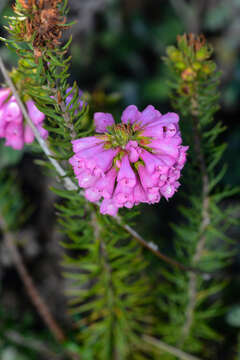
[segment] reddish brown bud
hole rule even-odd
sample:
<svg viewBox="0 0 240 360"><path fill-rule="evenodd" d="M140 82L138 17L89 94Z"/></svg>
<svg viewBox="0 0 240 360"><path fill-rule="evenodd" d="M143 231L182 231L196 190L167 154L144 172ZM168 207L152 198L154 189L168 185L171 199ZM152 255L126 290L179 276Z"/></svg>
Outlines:
<svg viewBox="0 0 240 360"><path fill-rule="evenodd" d="M181 76L184 81L190 81L194 80L195 76L196 78L196 73L192 68L188 67L187 69L182 72Z"/></svg>
<svg viewBox="0 0 240 360"><path fill-rule="evenodd" d="M66 19L61 14L58 5L62 0L18 0L18 1L22 7L23 12L26 17L25 22L22 22L20 26L22 30L20 36L23 40L28 41L33 37L33 45L34 49L35 57L39 57L42 56L42 51L41 49L45 47L50 48L54 48L59 45L62 34L63 29L67 27L63 24L66 24Z"/></svg>

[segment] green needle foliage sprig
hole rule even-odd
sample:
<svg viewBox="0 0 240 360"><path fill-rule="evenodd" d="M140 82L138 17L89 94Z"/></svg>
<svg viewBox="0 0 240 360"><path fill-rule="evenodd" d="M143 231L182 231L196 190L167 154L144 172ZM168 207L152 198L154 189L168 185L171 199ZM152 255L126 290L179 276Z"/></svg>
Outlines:
<svg viewBox="0 0 240 360"><path fill-rule="evenodd" d="M191 273L189 274L177 271L172 272L164 271L165 282L159 286L160 308L167 316L168 320L163 324L159 325L158 331L163 336L164 340L187 351L208 355L206 342L222 339L212 320L223 313L223 308L218 294L226 284L223 278L223 270L230 262L233 254L230 250L231 239L227 236L229 227L237 223L232 215L234 209L222 202L239 191L239 189L223 188L221 181L226 171L226 167L221 162L226 145L219 142L219 135L226 129L220 122L215 120L214 115L219 108L219 95L218 88L220 73L216 71L216 65L211 59L212 49L202 36L198 37L192 34L178 37L177 46L172 46L167 49L167 56L165 60L169 70L169 86L173 106L177 109L181 116L186 138L186 143L190 144L189 158L185 179L190 180L185 183L188 193L185 197L185 205L179 209L183 219L182 224L172 225L175 232L175 246L177 259L190 266L196 266L209 273L209 277ZM163 359L173 359L173 357L165 355Z"/></svg>
<svg viewBox="0 0 240 360"><path fill-rule="evenodd" d="M151 295L146 270L147 265L142 256L140 247L113 218L100 216L97 208L88 204L78 191L52 189L63 199L56 205L61 226L65 236L63 244L67 249L63 264L69 270L64 274L73 280L74 289L69 290L72 297L72 312L79 327L79 338L84 350L80 355L82 359L142 359L147 358L141 350L142 335L149 332L151 321ZM11 36L6 42L7 46L19 54L18 68L12 72L11 77L23 101L32 98L37 106L47 117L46 128L49 132L48 144L55 159L65 163L72 155L71 140L88 135L93 131L92 123L87 104L79 111L79 89L75 83L72 87L68 84L69 70L71 57L67 55L71 39L62 47L59 41L60 28L67 28L64 18L67 12L67 1L17 0L15 7L15 16L10 18L9 32ZM72 171L69 166L66 174L75 183ZM72 100L68 105L65 98L72 94ZM123 218L129 224L133 214ZM45 161L45 165L55 171L52 165ZM46 18L52 27L47 27ZM57 34L56 39L51 39L53 34ZM40 25L42 32L38 31Z"/></svg>
<svg viewBox="0 0 240 360"><path fill-rule="evenodd" d="M24 209L24 202L21 193L16 184L15 177L11 174L10 176L6 169L2 169L0 175L0 215L4 218L4 222L5 222L8 229L12 231L18 229L21 224L25 219L26 215L26 209ZM25 213L25 217L24 215L20 215Z"/></svg>

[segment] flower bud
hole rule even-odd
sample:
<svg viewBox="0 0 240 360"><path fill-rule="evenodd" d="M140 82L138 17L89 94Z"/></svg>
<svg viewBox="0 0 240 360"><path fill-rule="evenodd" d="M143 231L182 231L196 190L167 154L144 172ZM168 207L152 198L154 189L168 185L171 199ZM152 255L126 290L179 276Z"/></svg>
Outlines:
<svg viewBox="0 0 240 360"><path fill-rule="evenodd" d="M196 76L196 72L191 68L189 67L183 71L181 75L181 76L184 81L188 81L189 82L193 81Z"/></svg>

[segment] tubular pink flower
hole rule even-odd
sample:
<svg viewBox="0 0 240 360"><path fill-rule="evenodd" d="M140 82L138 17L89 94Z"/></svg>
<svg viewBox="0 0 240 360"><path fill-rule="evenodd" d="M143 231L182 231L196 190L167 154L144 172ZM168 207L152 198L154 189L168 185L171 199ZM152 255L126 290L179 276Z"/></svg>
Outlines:
<svg viewBox="0 0 240 360"><path fill-rule="evenodd" d="M147 196L144 189L138 179L135 188L134 186L133 193L134 201L135 205L137 205L141 203L145 203L148 202Z"/></svg>
<svg viewBox="0 0 240 360"><path fill-rule="evenodd" d="M96 176L92 175L90 171L86 169L87 170L82 170L77 177L78 179L79 186L83 188L87 188L93 186L96 182L98 178Z"/></svg>
<svg viewBox="0 0 240 360"><path fill-rule="evenodd" d="M10 138L6 138L6 140L5 145L8 146L12 147L15 150L22 150L22 149L24 146L24 139L21 137L17 136L13 136Z"/></svg>
<svg viewBox="0 0 240 360"><path fill-rule="evenodd" d="M160 154L156 154L156 156L164 162L166 166L170 168L171 167L175 165L176 163L176 158L172 157L172 156L159 153Z"/></svg>
<svg viewBox="0 0 240 360"><path fill-rule="evenodd" d="M7 89L0 89L0 137L6 138L5 146L10 146L17 150L23 149L24 143L31 144L34 140L34 134L29 125L25 124L21 110L14 96L11 96L11 90L6 88ZM33 122L36 126L42 138L46 139L48 136L48 131L43 128L43 122L45 118L45 115L39 111L32 100L26 102L27 107L29 116Z"/></svg>
<svg viewBox="0 0 240 360"><path fill-rule="evenodd" d="M23 148L24 144L24 135L22 126L18 123L16 123L10 122L6 127L5 135L6 141L5 145L7 146L11 146L12 148L16 150L20 150Z"/></svg>
<svg viewBox="0 0 240 360"><path fill-rule="evenodd" d="M3 88L1 89L0 90L0 106L1 108L3 104L7 99L10 95L11 92L9 88Z"/></svg>
<svg viewBox="0 0 240 360"><path fill-rule="evenodd" d="M32 143L34 140L34 134L30 126L28 125L25 126L24 135L24 142L28 144Z"/></svg>
<svg viewBox="0 0 240 360"><path fill-rule="evenodd" d="M177 141L171 141L174 140L179 140L177 139L170 139L166 138L168 139L162 139L162 141L153 140L149 145L149 147L150 147L154 150L155 154L164 155L168 155L176 159L176 161L179 155L179 145L180 144L176 145Z"/></svg>
<svg viewBox="0 0 240 360"><path fill-rule="evenodd" d="M150 123L151 126L149 126L145 127L141 134L143 135L141 136L148 137L158 138L162 139L164 134L163 127L162 125L154 125L154 123Z"/></svg>
<svg viewBox="0 0 240 360"><path fill-rule="evenodd" d="M133 188L118 183L114 192L113 197L115 201L116 206L121 207L125 206L126 207L131 208L134 204L134 197Z"/></svg>
<svg viewBox="0 0 240 360"><path fill-rule="evenodd" d="M20 109L17 103L13 97L9 100L9 101L5 106L4 113L5 121L7 122L22 123L23 117Z"/></svg>
<svg viewBox="0 0 240 360"><path fill-rule="evenodd" d="M143 149L141 149L140 156L140 158L144 161L146 168L147 169L149 173L153 173L156 169L157 170L161 171L161 168L166 166L165 165L164 161L163 161L155 155L154 155L147 151Z"/></svg>
<svg viewBox="0 0 240 360"><path fill-rule="evenodd" d="M175 186L173 185L175 184L167 184L163 186L162 186L160 190L162 195L167 199L167 200L173 196L176 190Z"/></svg>
<svg viewBox="0 0 240 360"><path fill-rule="evenodd" d="M94 186L94 189L99 192L100 196L106 199L110 199L112 196L115 184L115 182L117 174L116 170L113 168L103 177L102 177L98 180L97 181Z"/></svg>
<svg viewBox="0 0 240 360"><path fill-rule="evenodd" d="M94 117L97 132L105 134L100 136L93 136L72 141L74 155L69 160L81 187L85 188L85 197L92 202L101 202L100 213L116 216L119 208L130 208L141 203L153 204L159 202L162 196L168 199L172 197L180 185L178 181L181 175L181 171L186 161L187 146L182 146L182 140L178 123L180 118L174 112L163 115L150 104L141 113L135 105L130 105L125 110L122 115L120 124L115 124L113 118L110 114L96 113Z"/></svg>
<svg viewBox="0 0 240 360"><path fill-rule="evenodd" d="M5 136L6 120L5 122L4 112L4 108L2 107L0 107L0 137L4 137Z"/></svg>
<svg viewBox="0 0 240 360"><path fill-rule="evenodd" d="M73 157L68 160L74 168L75 175L77 175L79 169L88 169L93 175L98 176L103 176L105 171L107 171L111 165L114 157L119 150L111 150L104 151L102 144L90 148L84 149L81 151L76 153Z"/></svg>
<svg viewBox="0 0 240 360"><path fill-rule="evenodd" d="M179 146L182 142L182 140L180 136L176 135L176 136L169 138L165 138L160 141L157 139L152 140L148 145L150 148L166 152L168 154L170 146L172 148L179 148ZM166 147L166 151L165 149Z"/></svg>
<svg viewBox="0 0 240 360"><path fill-rule="evenodd" d="M168 178L167 174L161 174L158 179L159 180L158 185L160 187L164 185L165 185L166 182Z"/></svg>
<svg viewBox="0 0 240 360"><path fill-rule="evenodd" d="M117 180L120 184L131 188L135 186L136 182L136 176L129 162L128 155L125 155L122 159L121 165L118 173Z"/></svg>
<svg viewBox="0 0 240 360"><path fill-rule="evenodd" d="M77 139L72 141L73 147L73 151L76 153L84 149L95 146L96 145L101 143L102 141L103 140L96 138L98 137L92 136L90 137Z"/></svg>
<svg viewBox="0 0 240 360"><path fill-rule="evenodd" d="M146 107L141 114L140 118L139 119L139 123L143 126L145 126L150 123L154 122L158 120L162 117L161 113L157 110L151 105L150 105Z"/></svg>
<svg viewBox="0 0 240 360"><path fill-rule="evenodd" d="M81 159L78 158L77 155L75 155L69 159L69 162L73 167L74 172L77 177L82 171L83 170L86 168L85 164L85 160Z"/></svg>
<svg viewBox="0 0 240 360"><path fill-rule="evenodd" d="M6 125L6 137L17 136L23 136L23 129L21 125L22 124L11 122Z"/></svg>
<svg viewBox="0 0 240 360"><path fill-rule="evenodd" d="M0 138L4 138L5 136L5 127L3 127L0 123Z"/></svg>
<svg viewBox="0 0 240 360"><path fill-rule="evenodd" d="M189 147L187 146L181 146L179 151L180 151L179 157L177 163L178 170L179 169L181 170L183 168L186 161L186 151L187 151Z"/></svg>
<svg viewBox="0 0 240 360"><path fill-rule="evenodd" d="M117 154L119 150L114 150L110 149L99 153L94 156L87 161L86 162L86 167L91 170L94 175L97 176L104 176L104 174L111 166L112 168L112 163L114 158Z"/></svg>
<svg viewBox="0 0 240 360"><path fill-rule="evenodd" d="M173 123L170 123L166 128L165 134L166 138L172 138L177 133L178 129L177 125Z"/></svg>
<svg viewBox="0 0 240 360"><path fill-rule="evenodd" d="M126 146L126 150L128 151L129 161L132 163L134 163L138 161L139 159L139 152L138 143L135 141L129 141L127 145Z"/></svg>
<svg viewBox="0 0 240 360"><path fill-rule="evenodd" d="M94 186L95 187L90 187L85 190L85 195L86 199L90 201L91 202L95 202L99 201L101 197L101 193L99 189L98 189Z"/></svg>
<svg viewBox="0 0 240 360"><path fill-rule="evenodd" d="M39 124L35 126L37 127L37 128L40 134L40 135L43 139L47 139L48 135L48 131Z"/></svg>
<svg viewBox="0 0 240 360"><path fill-rule="evenodd" d="M94 114L94 119L95 129L97 133L104 133L107 131L107 127L112 126L115 124L113 116L109 113L106 113L98 112Z"/></svg>
<svg viewBox="0 0 240 360"><path fill-rule="evenodd" d="M159 189L157 187L156 191L154 188L155 191L148 191L147 194L148 203L151 204L158 203L160 201L161 197L159 193Z"/></svg>
<svg viewBox="0 0 240 360"><path fill-rule="evenodd" d="M169 112L170 113L167 113L161 116L161 118L157 119L156 124L161 124L163 126L169 126L167 125L174 123L172 124L177 124L179 122L179 118L178 114Z"/></svg>
<svg viewBox="0 0 240 360"><path fill-rule="evenodd" d="M138 168L138 172L140 179L142 185L144 189L147 189L152 188L156 186L158 182L158 179L153 176L152 175L152 174L148 172L146 168L142 165L139 165Z"/></svg>
<svg viewBox="0 0 240 360"><path fill-rule="evenodd" d="M104 149L102 144L98 145L96 145L92 147L88 148L86 148L76 153L76 157L77 159L85 161L85 162L92 158L92 157L101 153Z"/></svg>
<svg viewBox="0 0 240 360"><path fill-rule="evenodd" d="M180 178L181 174L180 170L176 168L171 168L169 172L169 181L170 183L174 183Z"/></svg>
<svg viewBox="0 0 240 360"><path fill-rule="evenodd" d="M122 123L127 124L129 123L132 124L136 122L138 122L139 118L140 118L141 114L135 105L130 105L123 111L121 119L122 121Z"/></svg>
<svg viewBox="0 0 240 360"><path fill-rule="evenodd" d="M102 214L106 214L112 216L116 216L118 211L118 207L115 204L113 200L114 199L104 199L101 204L100 209L100 213Z"/></svg>
<svg viewBox="0 0 240 360"><path fill-rule="evenodd" d="M26 103L28 111L28 113L31 119L35 125L40 124L42 124L45 118L45 114L44 114L38 110L38 109L35 105L35 104L32 100L28 100Z"/></svg>

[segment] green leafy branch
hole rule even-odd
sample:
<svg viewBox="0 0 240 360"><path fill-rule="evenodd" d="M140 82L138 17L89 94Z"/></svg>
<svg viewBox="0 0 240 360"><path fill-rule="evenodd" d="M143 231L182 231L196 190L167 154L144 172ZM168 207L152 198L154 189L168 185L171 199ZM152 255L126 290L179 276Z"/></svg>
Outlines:
<svg viewBox="0 0 240 360"><path fill-rule="evenodd" d="M228 229L238 223L231 215L235 209L231 206L226 207L221 201L239 193L239 188L223 188L220 183L226 171L226 167L221 165L222 156L226 146L218 143L218 137L226 128L219 122L214 121L214 115L218 108L218 87L220 74L216 72L216 67L210 58L213 50L202 37L197 37L192 34L179 37L177 47L169 47L166 61L169 71L169 83L173 105L181 113L187 139L187 143L191 144L190 158L187 168L188 175L185 179L194 179L194 182L186 181L186 185L189 190L189 195L185 197L185 205L180 207L180 212L184 220L182 224L174 225L176 254L184 263L199 267L209 273L209 276L201 277L194 273L184 274L178 271L173 273L165 272L165 283L159 287L159 292L163 297L159 303L159 309L168 315L169 322L158 327L158 332L164 336L164 340L191 352L202 353L205 346L205 340L219 341L222 337L215 331L211 320L221 315L223 311L219 294L227 283L222 278L222 271L230 263L233 253L230 249L231 240L227 235Z"/></svg>

